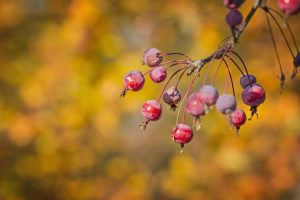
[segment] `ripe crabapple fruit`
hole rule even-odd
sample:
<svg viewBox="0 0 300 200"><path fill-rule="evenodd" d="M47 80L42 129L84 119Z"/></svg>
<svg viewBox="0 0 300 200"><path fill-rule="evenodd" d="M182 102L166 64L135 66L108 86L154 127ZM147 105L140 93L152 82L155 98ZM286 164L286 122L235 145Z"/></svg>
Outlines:
<svg viewBox="0 0 300 200"><path fill-rule="evenodd" d="M218 111L224 114L228 114L235 110L236 108L236 101L234 96L227 94L222 94L222 96L221 94L217 100L216 105L217 112Z"/></svg>
<svg viewBox="0 0 300 200"><path fill-rule="evenodd" d="M298 0L278 0L278 5L279 9L287 15L292 15L298 13L300 10L300 1Z"/></svg>
<svg viewBox="0 0 300 200"><path fill-rule="evenodd" d="M230 113L229 116L230 123L236 128L237 134L238 132L238 131L243 124L245 124L246 120L246 115L244 111L238 108L237 109Z"/></svg>
<svg viewBox="0 0 300 200"><path fill-rule="evenodd" d="M264 102L266 97L265 92L262 86L258 85L259 84L255 84L251 86L249 86L246 88L244 90L242 94L242 99L245 104L251 106L257 106L263 103Z"/></svg>
<svg viewBox="0 0 300 200"><path fill-rule="evenodd" d="M230 10L226 17L226 21L228 25L232 28L236 27L236 26L241 24L243 20L243 17L241 13L237 10Z"/></svg>
<svg viewBox="0 0 300 200"><path fill-rule="evenodd" d="M245 74L247 75L242 75L240 79L240 84L244 90L246 87L247 87L256 83L256 78L255 76L250 74Z"/></svg>
<svg viewBox="0 0 300 200"><path fill-rule="evenodd" d="M224 4L227 8L232 9L236 9L238 8L243 4L245 0L224 0Z"/></svg>
<svg viewBox="0 0 300 200"><path fill-rule="evenodd" d="M206 114L205 104L201 101L201 96L199 92L194 92L196 93L192 93L186 100L185 107L185 111L195 117L194 118L193 124L197 131L198 130L201 128L200 123L200 116Z"/></svg>
<svg viewBox="0 0 300 200"><path fill-rule="evenodd" d="M164 59L160 56L161 52L161 51L156 48L150 48L146 50L143 55L143 63L150 67L154 67L159 65L162 61Z"/></svg>
<svg viewBox="0 0 300 200"><path fill-rule="evenodd" d="M163 99L166 104L170 105L171 109L171 110L175 111L176 107L177 107L176 105L181 99L181 95L179 91L178 91L176 87L173 86L171 87L165 91L163 95Z"/></svg>
<svg viewBox="0 0 300 200"><path fill-rule="evenodd" d="M141 128L144 130L149 122L150 121L157 121L161 116L162 111L162 107L160 103L158 101L154 100L148 100L148 101L144 103L141 109L141 114L143 115L144 119L144 120L140 125Z"/></svg>
<svg viewBox="0 0 300 200"><path fill-rule="evenodd" d="M121 96L125 96L127 90L136 91L138 91L142 89L144 85L145 80L143 74L139 71L129 71L125 76L123 80L124 90L122 91Z"/></svg>
<svg viewBox="0 0 300 200"><path fill-rule="evenodd" d="M173 141L181 145L181 152L182 154L182 150L185 144L191 141L193 137L193 131L191 127L185 124L176 124L173 128L171 134Z"/></svg>
<svg viewBox="0 0 300 200"><path fill-rule="evenodd" d="M211 106L215 104L217 100L219 95L217 90L214 86L210 85L204 85L202 86L201 86L198 92L200 97L200 99L207 107Z"/></svg>
<svg viewBox="0 0 300 200"><path fill-rule="evenodd" d="M155 67L152 71L151 69L150 76L151 80L156 83L158 83L162 82L166 79L167 75L167 71L166 71L165 67L161 66L157 66L159 67Z"/></svg>

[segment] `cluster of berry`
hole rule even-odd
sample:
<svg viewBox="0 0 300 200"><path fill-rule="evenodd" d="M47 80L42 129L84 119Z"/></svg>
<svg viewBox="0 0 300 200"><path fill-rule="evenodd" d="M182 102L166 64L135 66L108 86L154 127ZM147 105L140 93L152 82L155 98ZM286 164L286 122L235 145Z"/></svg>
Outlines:
<svg viewBox="0 0 300 200"><path fill-rule="evenodd" d="M124 88L120 96L125 96L127 91L138 91L143 88L145 81L145 76L149 74L151 80L156 83L160 83L167 79L167 70L175 66L180 66L169 78L157 100L148 100L142 105L141 112L144 118L143 122L139 125L144 130L150 121L155 121L159 120L162 114L162 106L160 102L161 99L170 106L171 110L175 111L179 102L181 102L178 112L176 124L173 128L171 132L172 137L175 142L180 144L182 148L186 143L190 142L193 137L193 129L185 123L185 114L187 113L194 117L193 125L196 130L200 130L200 116L207 115L214 105L217 111L225 115L231 126L235 127L237 133L240 128L246 121L246 115L244 111L237 106L235 91L231 73L228 61L241 72L240 84L243 89L242 94L242 102L250 107L251 115L250 120L253 115L257 115L257 107L265 101L266 95L264 88L258 83L255 76L249 73L244 61L233 49L235 43L245 28L254 11L259 7L264 10L268 19L267 13L278 23L272 13L278 14L283 19L285 18L281 14L265 5L262 0L256 0L260 5L255 5L248 15L248 20L241 29L239 25L243 22L243 18L241 14L237 9L244 3L244 0L224 0L224 3L230 10L226 18L227 23L232 28L233 37L210 56L204 59L198 60L193 60L182 53L165 53L156 48L151 48L145 51L142 59L144 64L151 68L151 69L144 73L137 71L131 71L125 75L123 80ZM212 78L210 83L207 83L207 73L202 85L197 91L190 94L192 88L195 81L199 76L200 72L204 65L210 62L211 66L213 61L217 59L220 61ZM219 95L218 91L214 86L214 81L217 74L222 63L225 64L228 74L228 78L226 84L226 92ZM279 1L279 7L287 16L299 12L300 8L300 0ZM187 91L182 95L178 88L179 83L185 72L188 76L195 72L195 77L193 78ZM295 56L291 50L294 60L294 76L300 65L300 55L293 34L286 20L287 26L292 38L297 51ZM181 73L174 85L168 87L170 82L180 71ZM178 124L178 118L182 104L184 107L182 117L182 122ZM171 55L181 56L183 59L168 60L167 57ZM227 92L229 80L231 82L232 94ZM282 30L282 33L290 50L291 48ZM243 66L241 68L235 59L238 59ZM270 25L268 22L272 38L273 37ZM276 45L273 39L274 46L277 53Z"/></svg>

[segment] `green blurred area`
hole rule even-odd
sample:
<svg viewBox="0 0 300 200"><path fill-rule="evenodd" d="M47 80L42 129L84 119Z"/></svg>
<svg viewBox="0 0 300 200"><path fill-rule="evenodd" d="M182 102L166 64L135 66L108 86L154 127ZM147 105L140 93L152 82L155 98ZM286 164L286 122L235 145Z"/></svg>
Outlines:
<svg viewBox="0 0 300 200"><path fill-rule="evenodd" d="M139 93L128 93L124 99L119 99L124 73L135 68L144 72L150 69L141 65L141 57L144 50L154 46L165 52L183 52L195 59L205 57L217 49L221 41L231 33L223 20L227 11L221 1L187 0L12 0L0 0L0 194L0 200L100 200L170 199L213 200L300 199L300 142L299 77L293 81L288 80L283 95L279 94L278 68L263 12L258 12L243 35L236 49L245 60L250 72L256 74L257 78L267 91L267 100L259 109L259 119L254 119L241 128L239 138L235 136L225 117L213 111L203 118L202 129L196 133L192 142L186 145L184 155L179 155L180 147L170 139L170 131L176 120L176 115L164 105L164 114L160 121L150 124L146 132L140 132L138 125L142 120L139 111L144 100L157 98L162 89L162 85L156 85L147 78L145 88ZM275 32L284 69L288 77L292 70L292 59L279 32ZM299 41L300 27L298 15L288 19ZM225 68L217 77L216 85L223 93L226 77ZM241 95L238 71L233 68L234 79L238 96ZM250 0L240 9L245 15L251 5ZM183 78L182 90L188 85L190 78ZM247 109L241 102L238 98L240 107Z"/></svg>

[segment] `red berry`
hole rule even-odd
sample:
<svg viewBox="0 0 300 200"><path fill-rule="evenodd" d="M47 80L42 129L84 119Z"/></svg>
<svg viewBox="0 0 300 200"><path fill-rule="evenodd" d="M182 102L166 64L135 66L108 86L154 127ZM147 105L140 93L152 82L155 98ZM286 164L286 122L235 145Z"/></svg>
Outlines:
<svg viewBox="0 0 300 200"><path fill-rule="evenodd" d="M217 100L216 105L217 112L218 111L224 114L227 114L235 110L236 108L236 101L234 96L227 94L222 94L222 96L221 94Z"/></svg>
<svg viewBox="0 0 300 200"><path fill-rule="evenodd" d="M148 100L148 101L144 103L141 109L141 113L144 117L146 121L155 121L159 119L161 115L162 111L162 109L161 105L158 101L154 100Z"/></svg>
<svg viewBox="0 0 300 200"><path fill-rule="evenodd" d="M141 72L137 71L129 71L125 76L123 80L123 82L125 90L128 90L137 91L143 88L145 80L144 77Z"/></svg>
<svg viewBox="0 0 300 200"><path fill-rule="evenodd" d="M300 0L278 0L278 3L279 9L287 15L292 15L298 13L300 10Z"/></svg>
<svg viewBox="0 0 300 200"><path fill-rule="evenodd" d="M224 0L224 5L228 7L226 8L232 9L236 9L240 7L244 2L246 0Z"/></svg>
<svg viewBox="0 0 300 200"><path fill-rule="evenodd" d="M265 101L266 95L264 90L263 87L257 84L253 84L255 85L249 86L246 88L244 90L242 94L242 99L245 104L250 106L253 107L255 106L256 107L261 104Z"/></svg>
<svg viewBox="0 0 300 200"><path fill-rule="evenodd" d="M199 90L199 95L202 102L207 106L211 106L215 104L218 98L218 94L219 95L217 90L214 86L210 85L203 85Z"/></svg>
<svg viewBox="0 0 300 200"><path fill-rule="evenodd" d="M165 80L167 76L167 74L166 69L162 66L157 66L159 67L155 67L152 71L151 69L150 76L150 77L152 80L153 81L157 83L159 83Z"/></svg>
<svg viewBox="0 0 300 200"><path fill-rule="evenodd" d="M202 101L201 100L200 93L198 92L196 92L192 94L186 99L185 109L185 113L186 112L197 118L201 115L204 115L205 113L205 107Z"/></svg>
<svg viewBox="0 0 300 200"><path fill-rule="evenodd" d="M231 124L238 129L246 122L246 115L244 111L238 108L239 109L237 109L230 113L229 117L230 119Z"/></svg>
<svg viewBox="0 0 300 200"><path fill-rule="evenodd" d="M191 127L187 125L183 124L178 124L174 126L171 133L172 137L173 140L177 143L178 143L183 146L185 144L189 142L190 142L193 137L193 131Z"/></svg>
<svg viewBox="0 0 300 200"><path fill-rule="evenodd" d="M150 67L153 67L157 66L162 62L163 58L160 56L161 52L161 51L155 48L151 48L147 49L144 53L143 58L143 63Z"/></svg>
<svg viewBox="0 0 300 200"><path fill-rule="evenodd" d="M243 20L243 17L241 13L237 10L230 10L226 17L226 21L228 25L232 28L234 28L236 26L241 24Z"/></svg>

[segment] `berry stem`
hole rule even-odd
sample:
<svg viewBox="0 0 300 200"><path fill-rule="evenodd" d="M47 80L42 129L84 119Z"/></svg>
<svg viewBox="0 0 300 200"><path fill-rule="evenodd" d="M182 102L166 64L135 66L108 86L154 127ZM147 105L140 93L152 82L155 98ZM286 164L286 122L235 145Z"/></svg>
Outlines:
<svg viewBox="0 0 300 200"><path fill-rule="evenodd" d="M192 59L186 55L182 53L176 52L172 52L168 53L161 53L160 56L165 56L176 55L180 55L186 58L191 61Z"/></svg>
<svg viewBox="0 0 300 200"><path fill-rule="evenodd" d="M228 76L229 76L232 88L233 95L235 96L235 92L233 80L231 72L227 63L224 58L223 60L222 58L222 62L224 62L226 66L228 72Z"/></svg>
<svg viewBox="0 0 300 200"><path fill-rule="evenodd" d="M243 76L244 74L244 73L235 61L234 59L227 55L225 55L237 68L241 73ZM249 81L250 81L250 80L249 79Z"/></svg>

